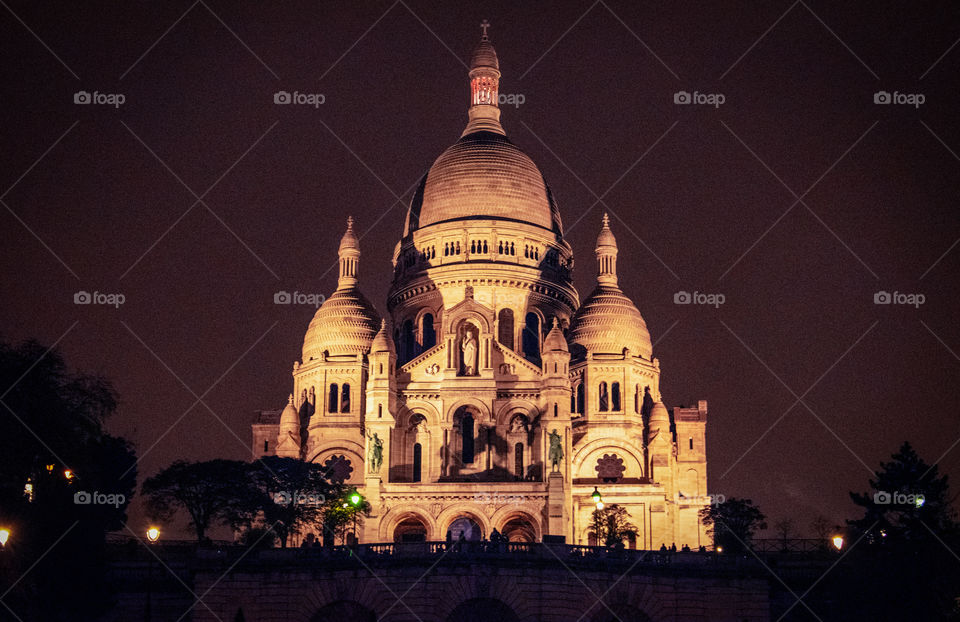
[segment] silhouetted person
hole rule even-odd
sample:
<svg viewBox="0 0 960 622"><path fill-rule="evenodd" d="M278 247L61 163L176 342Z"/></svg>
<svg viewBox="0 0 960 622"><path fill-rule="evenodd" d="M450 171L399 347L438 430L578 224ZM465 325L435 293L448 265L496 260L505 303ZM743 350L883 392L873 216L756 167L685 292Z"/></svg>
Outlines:
<svg viewBox="0 0 960 622"><path fill-rule="evenodd" d="M490 536L490 543L495 545L499 545L502 541L502 537L499 531L495 527Z"/></svg>
<svg viewBox="0 0 960 622"><path fill-rule="evenodd" d="M668 550L665 544L666 543L662 543L660 548L660 552L668 552Z"/></svg>
<svg viewBox="0 0 960 622"><path fill-rule="evenodd" d="M671 546L670 548L670 552L675 553L677 552L677 548L674 542Z"/></svg>
<svg viewBox="0 0 960 622"><path fill-rule="evenodd" d="M681 549L682 552L690 552L691 550L689 546L685 544L684 544Z"/></svg>

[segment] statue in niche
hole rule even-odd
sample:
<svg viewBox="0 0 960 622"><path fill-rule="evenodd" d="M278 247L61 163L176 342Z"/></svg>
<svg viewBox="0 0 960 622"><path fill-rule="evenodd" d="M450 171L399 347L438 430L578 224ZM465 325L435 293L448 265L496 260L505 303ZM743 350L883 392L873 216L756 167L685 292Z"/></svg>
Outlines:
<svg viewBox="0 0 960 622"><path fill-rule="evenodd" d="M370 471L373 473L379 473L382 464L383 454L383 443L376 432L371 435L369 433L367 437L370 442Z"/></svg>
<svg viewBox="0 0 960 622"><path fill-rule="evenodd" d="M461 375L468 376L472 376L477 375L477 356L478 342L471 329L467 326L464 330L461 342Z"/></svg>
<svg viewBox="0 0 960 622"><path fill-rule="evenodd" d="M416 414L411 417L409 430L414 433L417 434L425 432L426 422L426 418L422 415Z"/></svg>
<svg viewBox="0 0 960 622"><path fill-rule="evenodd" d="M510 433L526 433L528 430L528 426L526 418L522 415L516 415L512 420L510 426Z"/></svg>
<svg viewBox="0 0 960 622"><path fill-rule="evenodd" d="M553 472L558 472L563 459L562 438L557 430L553 430L549 436L549 453L548 455L552 466Z"/></svg>

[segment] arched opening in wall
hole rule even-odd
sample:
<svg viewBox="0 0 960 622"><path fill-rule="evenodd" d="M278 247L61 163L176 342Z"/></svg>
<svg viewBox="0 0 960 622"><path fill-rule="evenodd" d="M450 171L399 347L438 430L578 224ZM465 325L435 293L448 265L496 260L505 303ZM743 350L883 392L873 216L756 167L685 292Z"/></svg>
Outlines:
<svg viewBox="0 0 960 622"><path fill-rule="evenodd" d="M472 464L474 460L475 448L475 421L473 415L469 412L464 412L461 421L460 429L461 433L461 461L465 464Z"/></svg>
<svg viewBox="0 0 960 622"><path fill-rule="evenodd" d="M528 543L532 543L536 541L536 530L531 521L522 516L516 516L509 519L502 527L501 532L507 541L511 542Z"/></svg>
<svg viewBox="0 0 960 622"><path fill-rule="evenodd" d="M591 622L652 622L652 619L641 610L635 606L625 603L615 603L597 613Z"/></svg>
<svg viewBox="0 0 960 622"><path fill-rule="evenodd" d="M576 412L580 414L584 414L585 392L585 386L583 382L577 386L576 393Z"/></svg>
<svg viewBox="0 0 960 622"><path fill-rule="evenodd" d="M508 348L514 350L514 317L512 309L500 309L498 316L498 342Z"/></svg>
<svg viewBox="0 0 960 622"><path fill-rule="evenodd" d="M329 388L328 405L328 412L333 413L338 412L339 394L339 388L336 383L332 383Z"/></svg>
<svg viewBox="0 0 960 622"><path fill-rule="evenodd" d="M421 332L422 350L424 351L428 350L436 345L436 333L434 323L434 318L432 314L428 313L421 318Z"/></svg>
<svg viewBox="0 0 960 622"><path fill-rule="evenodd" d="M404 322L401 343L401 350L403 358L403 363L410 361L415 355L415 347L414 328L413 321L408 319Z"/></svg>
<svg viewBox="0 0 960 622"><path fill-rule="evenodd" d="M411 542L422 542L426 541L427 535L427 527L419 517L410 516L399 522L394 530L394 542L398 543Z"/></svg>
<svg viewBox="0 0 960 622"><path fill-rule="evenodd" d="M621 403L620 382L614 382L611 386L611 391L612 411L621 411Z"/></svg>
<svg viewBox="0 0 960 622"><path fill-rule="evenodd" d="M344 383L342 387L342 395L340 407L340 413L349 413L350 411L351 397L350 386L348 383Z"/></svg>
<svg viewBox="0 0 960 622"><path fill-rule="evenodd" d="M413 467L412 482L421 482L422 456L422 447L420 443L415 443L413 447Z"/></svg>
<svg viewBox="0 0 960 622"><path fill-rule="evenodd" d="M455 608L447 618L447 622L488 622L492 620L500 622L519 622L520 619L514 611L502 601L491 598L474 598L463 602Z"/></svg>
<svg viewBox="0 0 960 622"><path fill-rule="evenodd" d="M635 413L640 414L640 393L639 384L635 385L634 402L634 409Z"/></svg>
<svg viewBox="0 0 960 622"><path fill-rule="evenodd" d="M522 336L522 348L524 356L529 360L539 364L540 360L540 337L541 329L539 316L533 312L526 313L524 329Z"/></svg>
<svg viewBox="0 0 960 622"><path fill-rule="evenodd" d="M524 471L524 444L521 442L517 442L514 449L515 457L515 476L519 479L523 479L525 474Z"/></svg>
<svg viewBox="0 0 960 622"><path fill-rule="evenodd" d="M455 519L450 525L448 529L451 533L453 540L459 540L461 532L467 541L481 541L484 537L483 530L479 523L471 517L467 516L462 516Z"/></svg>
<svg viewBox="0 0 960 622"><path fill-rule="evenodd" d="M311 618L311 622L327 622L347 620L351 620L351 622L376 622L377 617L374 612L354 601L342 600L328 604L323 607Z"/></svg>
<svg viewBox="0 0 960 622"><path fill-rule="evenodd" d="M609 410L609 403L608 386L606 382L601 382L598 387L598 410L602 412Z"/></svg>

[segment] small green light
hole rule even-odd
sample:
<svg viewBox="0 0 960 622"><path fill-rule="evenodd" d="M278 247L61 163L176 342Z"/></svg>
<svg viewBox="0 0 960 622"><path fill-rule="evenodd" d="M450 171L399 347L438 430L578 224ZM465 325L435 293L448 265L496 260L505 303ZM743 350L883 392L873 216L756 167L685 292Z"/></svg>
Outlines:
<svg viewBox="0 0 960 622"><path fill-rule="evenodd" d="M360 495L357 493L353 493L350 498L350 502L354 505L358 505L361 499Z"/></svg>

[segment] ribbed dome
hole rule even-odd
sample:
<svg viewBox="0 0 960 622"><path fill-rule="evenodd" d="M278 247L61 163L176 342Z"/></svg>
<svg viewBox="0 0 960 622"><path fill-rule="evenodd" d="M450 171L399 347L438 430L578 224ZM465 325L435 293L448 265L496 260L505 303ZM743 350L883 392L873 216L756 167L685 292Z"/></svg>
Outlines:
<svg viewBox="0 0 960 622"><path fill-rule="evenodd" d="M498 57L494 48L489 39L482 39L480 43L475 49L472 55L469 68L473 69L483 67L488 67L499 70Z"/></svg>
<svg viewBox="0 0 960 622"><path fill-rule="evenodd" d="M543 347L544 352L559 351L564 352L568 352L568 346L565 338L555 318L554 319L553 325L544 340Z"/></svg>
<svg viewBox="0 0 960 622"><path fill-rule="evenodd" d="M435 161L414 197L408 213L406 233L439 222L462 219L503 219L526 222L559 232L561 226L558 212L541 173L532 160L504 136L493 132L480 131L466 135L449 148Z"/></svg>
<svg viewBox="0 0 960 622"><path fill-rule="evenodd" d="M317 311L309 325L304 341L302 356L303 363L307 363L312 359L320 359L325 350L331 355L366 353L370 350L372 340L380 327L381 321L375 309L359 290L352 288L337 289Z"/></svg>
<svg viewBox="0 0 960 622"><path fill-rule="evenodd" d="M607 285L599 285L583 303L574 315L568 335L568 340L581 346L591 353L601 353L620 354L625 347L630 349L631 355L640 355L647 359L652 359L652 344L644 319L634 304L618 287Z"/></svg>

